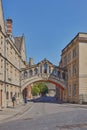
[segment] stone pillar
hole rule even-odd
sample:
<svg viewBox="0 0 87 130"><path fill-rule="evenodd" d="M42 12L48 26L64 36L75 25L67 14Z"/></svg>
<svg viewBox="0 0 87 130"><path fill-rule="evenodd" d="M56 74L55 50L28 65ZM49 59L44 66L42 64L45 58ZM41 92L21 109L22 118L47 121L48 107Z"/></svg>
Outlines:
<svg viewBox="0 0 87 130"><path fill-rule="evenodd" d="M49 66L47 64L47 74L49 74Z"/></svg>
<svg viewBox="0 0 87 130"><path fill-rule="evenodd" d="M28 85L30 86L27 86L27 98L28 100L32 98L32 92L31 94L32 89L32 85Z"/></svg>

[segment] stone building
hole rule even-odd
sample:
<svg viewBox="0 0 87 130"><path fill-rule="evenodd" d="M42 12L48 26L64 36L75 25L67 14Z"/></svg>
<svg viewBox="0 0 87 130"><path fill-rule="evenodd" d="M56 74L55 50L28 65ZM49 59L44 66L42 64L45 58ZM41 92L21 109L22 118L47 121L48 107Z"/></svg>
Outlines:
<svg viewBox="0 0 87 130"><path fill-rule="evenodd" d="M21 87L20 74L21 68L25 68L26 66L26 57L25 42L24 35L15 37L12 34L12 25L13 21L9 18L5 23L3 12L2 4L2 0L0 0L0 107L5 107L9 105L11 105L11 99L14 94L16 95L17 103L21 102L20 101L21 94L20 87Z"/></svg>
<svg viewBox="0 0 87 130"><path fill-rule="evenodd" d="M60 65L61 67L66 69L67 71L68 78L67 81L67 87L65 91L65 96L64 100L69 102L76 103L87 103L87 33L78 33L74 39L62 50Z"/></svg>
<svg viewBox="0 0 87 130"><path fill-rule="evenodd" d="M21 81L22 78L21 71L25 77L28 75L29 80L31 76L37 75L39 77L38 80L39 82L39 78L45 81L47 79L43 75L43 73L48 74L47 77L51 72L53 67L57 68L55 69L57 70L53 71L54 76L58 76L56 77L59 78L59 81L64 80L66 80L65 84L64 84L67 88L63 90L58 88L58 93L59 97L57 98L61 99L66 102L77 103L87 103L87 33L78 33L74 38L62 51L61 56L61 60L59 64L59 67L55 66L45 59L36 65L33 63L33 59L31 58L30 57L29 65L26 65L26 55L25 40L24 35L14 37L12 31L12 25L13 21L9 18L5 23L3 12L2 4L2 0L0 0L0 107L5 107L9 105L12 105L11 99L14 94L16 95L17 103L19 103L21 99L21 93L26 86L26 90L28 90L28 98L30 98L31 96L32 83L30 87L29 84L25 84L27 80L28 79L25 79ZM64 73L65 71L65 75L64 77ZM66 78L66 74L67 72L67 76ZM48 78L52 78L51 76ZM54 83L53 81L50 83ZM61 85L59 84L57 83L57 85ZM36 79L35 81L32 82L36 82ZM38 67L38 72L37 70ZM24 73L27 72L29 73ZM40 73L41 75L38 74Z"/></svg>

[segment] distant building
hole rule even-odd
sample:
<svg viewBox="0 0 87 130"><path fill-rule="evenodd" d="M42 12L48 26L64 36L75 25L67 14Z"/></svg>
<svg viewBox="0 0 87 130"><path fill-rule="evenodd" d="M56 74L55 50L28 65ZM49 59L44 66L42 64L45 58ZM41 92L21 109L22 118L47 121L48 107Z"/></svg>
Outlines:
<svg viewBox="0 0 87 130"><path fill-rule="evenodd" d="M20 91L21 83L20 78L20 74L21 68L25 68L26 66L26 57L25 42L24 35L15 37L12 34L12 23L13 23L12 19L8 18L6 22L4 20L2 4L2 0L0 0L0 107L6 107L7 105L11 105L11 99L14 94L16 95L17 103L19 103L21 95Z"/></svg>
<svg viewBox="0 0 87 130"><path fill-rule="evenodd" d="M67 87L64 94L64 101L68 102L77 103L87 103L87 33L78 33L74 39L62 50L60 65L61 67L66 69L67 71L68 78L67 81Z"/></svg>

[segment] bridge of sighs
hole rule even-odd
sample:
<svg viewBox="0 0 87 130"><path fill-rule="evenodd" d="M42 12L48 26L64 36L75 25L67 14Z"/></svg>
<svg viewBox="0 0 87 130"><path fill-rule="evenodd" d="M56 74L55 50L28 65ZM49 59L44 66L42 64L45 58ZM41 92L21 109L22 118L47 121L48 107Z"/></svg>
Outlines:
<svg viewBox="0 0 87 130"><path fill-rule="evenodd" d="M52 83L56 85L56 87L60 88L61 92L62 92L66 89L67 81L67 74L66 70L63 69L57 66L52 64L51 62L46 59L43 60L37 64L33 64L32 62L28 65L26 69L22 69L21 72L21 91L27 94L27 96L30 100L31 96L31 91L33 84L33 83L40 82L48 82ZM61 95L62 95L61 97L63 96L63 92Z"/></svg>

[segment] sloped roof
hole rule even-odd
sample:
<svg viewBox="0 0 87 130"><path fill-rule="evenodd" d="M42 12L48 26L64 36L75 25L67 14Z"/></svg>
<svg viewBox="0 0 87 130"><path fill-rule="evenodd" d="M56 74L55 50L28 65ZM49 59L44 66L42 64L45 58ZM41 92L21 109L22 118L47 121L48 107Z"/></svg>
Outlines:
<svg viewBox="0 0 87 130"><path fill-rule="evenodd" d="M20 51L21 51L22 42L22 38L24 37L21 36L19 37L14 37L15 43L15 45L19 52Z"/></svg>
<svg viewBox="0 0 87 130"><path fill-rule="evenodd" d="M39 64L44 63L48 63L52 65L53 65L50 61L45 58L43 60L38 63Z"/></svg>

